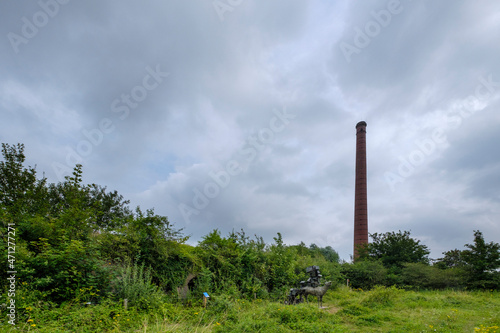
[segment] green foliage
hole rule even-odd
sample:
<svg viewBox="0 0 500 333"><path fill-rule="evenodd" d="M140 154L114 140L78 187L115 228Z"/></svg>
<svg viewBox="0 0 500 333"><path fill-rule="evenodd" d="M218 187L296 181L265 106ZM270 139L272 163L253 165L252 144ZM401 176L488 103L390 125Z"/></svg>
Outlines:
<svg viewBox="0 0 500 333"><path fill-rule="evenodd" d="M107 230L111 231L119 227L132 216L131 212L127 206L128 201L123 200L123 197L116 192L106 192L106 188L101 187L95 184L87 185L82 185L82 165L76 165L72 177L66 177L64 182L56 184L49 184L48 189L47 197L50 207L50 215L56 217L69 217L69 225L79 222L78 226L85 226L87 232L94 231L103 231ZM87 214L75 221L74 217L78 214Z"/></svg>
<svg viewBox="0 0 500 333"><path fill-rule="evenodd" d="M405 231L403 232L399 231L398 233L392 232L387 232L383 234L374 233L369 235L373 240L365 247L359 249L359 260L380 260L386 268L390 268L394 267L399 268L403 268L405 263L429 263L428 255L430 253L426 245L420 244L420 241L410 237L410 231Z"/></svg>
<svg viewBox="0 0 500 333"><path fill-rule="evenodd" d="M278 233L277 237L274 237L275 244L271 245L267 253L267 265L269 272L268 278L266 280L268 289L277 300L282 297L283 293L291 283L294 285L298 283L294 270L293 262L294 260L295 254L293 250L286 247L283 243L282 237L280 233Z"/></svg>
<svg viewBox="0 0 500 333"><path fill-rule="evenodd" d="M357 261L353 264L343 263L341 271L345 278L350 280L350 284L353 288L370 289L377 285L382 285L385 283L387 275L387 270L380 261Z"/></svg>
<svg viewBox="0 0 500 333"><path fill-rule="evenodd" d="M500 273L496 269L500 268L500 244L492 242L486 243L482 234L480 231L474 231L474 244L465 244L466 250L462 251L462 256L469 278L468 282L470 287L486 289L500 288L499 279Z"/></svg>
<svg viewBox="0 0 500 333"><path fill-rule="evenodd" d="M132 259L149 267L154 267L153 273L153 281L161 286L164 290L173 290L184 282L188 270L193 269L196 264L194 259L187 252L182 250L181 245L189 238L182 235L182 230L175 229L165 216L156 215L152 209L143 212L137 207L134 218L128 220L124 227L119 230L121 237L117 237L118 245L130 244L131 249L128 253L128 259ZM121 252L122 256L128 252ZM109 255L113 255L112 251Z"/></svg>
<svg viewBox="0 0 500 333"><path fill-rule="evenodd" d="M439 268L443 269L452 268L462 268L467 264L464 260L462 255L462 251L457 249L456 249L448 251L444 252L443 251L444 256L443 258L439 258L434 265Z"/></svg>
<svg viewBox="0 0 500 333"><path fill-rule="evenodd" d="M319 247L315 244L311 244L309 248L312 251L319 252L327 261L335 263L339 263L340 259L339 255L331 246L327 246L323 248Z"/></svg>
<svg viewBox="0 0 500 333"><path fill-rule="evenodd" d="M31 289L41 291L45 299L56 302L60 302L76 298L81 290L87 288L93 288L103 290L107 287L109 283L110 273L96 255L96 248L79 240L69 240L61 238L57 246L50 244L47 239L42 238L38 241L32 241L31 246L36 249L36 254L28 251L20 251L18 254L20 271L18 273L19 279L28 283Z"/></svg>
<svg viewBox="0 0 500 333"><path fill-rule="evenodd" d="M92 287L106 289L109 285L111 277L104 262L125 262L129 260L135 260L147 266L156 267L152 273L154 282L167 289L173 289L179 285L185 277L187 269L196 266L196 257L180 246L187 240L180 230L175 230L166 217L155 215L151 209L143 213L139 208L132 214L122 196L116 192L109 192L104 188L94 184L85 186L82 182L82 166L76 164L72 176L65 177L65 181L57 184L46 184L45 178L37 180L35 168L22 166L25 160L23 145L11 146L3 144L2 152L4 161L0 161L0 200L1 234L4 239L7 235L7 223L12 223L16 232L16 260L20 278L30 282L31 289L43 292L44 297L60 303L78 297L79 291ZM6 239L0 243L0 258L2 263L7 262ZM3 280L6 274L4 269L0 274Z"/></svg>
<svg viewBox="0 0 500 333"><path fill-rule="evenodd" d="M45 210L47 206L43 199L46 193L45 184L47 183L45 178L38 180L36 177L36 169L31 167L26 168L22 165L25 161L24 148L24 144L19 144L11 146L2 142L2 155L5 161L0 161L0 207L8 213L16 224L22 223L24 218L35 215L38 211Z"/></svg>
<svg viewBox="0 0 500 333"><path fill-rule="evenodd" d="M419 263L407 263L403 269L401 274L402 278L402 283L406 288L423 289L436 289L457 288L461 288L462 284L464 271L460 268L456 268L444 270L437 267Z"/></svg>
<svg viewBox="0 0 500 333"><path fill-rule="evenodd" d="M191 291L192 295L193 295L199 299L201 299L200 295L201 295L205 292L211 291L216 289L213 286L214 276L212 272L207 268L203 267L199 273L197 275L194 281L194 286Z"/></svg>
<svg viewBox="0 0 500 333"><path fill-rule="evenodd" d="M396 300L398 299L402 292L402 290L397 288L394 286L388 288L384 286L377 286L372 289L367 298L363 300L362 304L367 307L372 308L393 306Z"/></svg>
<svg viewBox="0 0 500 333"><path fill-rule="evenodd" d="M218 230L214 230L202 239L197 247L199 256L202 260L203 264L210 272L212 280L210 284L214 291L222 292L226 290L229 285L238 286L238 292L248 298L264 297L268 295L275 299L281 299L289 287L297 285L304 276L306 266L319 263L310 256L317 254L322 266L325 262L325 269L332 275L340 276L339 269L328 269L327 265L339 265L328 262L321 254L313 252L304 247L298 246L284 246L281 234L274 238L275 242L271 245L266 247L261 238L257 237L256 240L250 240L243 231L230 233L228 237L222 237ZM297 255L301 248L305 249L302 255Z"/></svg>
<svg viewBox="0 0 500 333"><path fill-rule="evenodd" d="M114 291L113 293L116 299L122 300L127 299L130 305L143 309L149 309L158 307L161 303L163 299L163 295L157 286L152 283L152 276L150 268L145 268L144 265L132 264L128 263L124 266L118 266L118 273L114 280L110 283Z"/></svg>
<svg viewBox="0 0 500 333"><path fill-rule="evenodd" d="M243 271L248 269L248 267L241 267L241 269L236 268L240 266L242 249L235 239L230 237L226 238L222 237L219 231L215 229L201 240L198 245L198 253L205 267L209 269L213 278L212 284L215 290L222 291L225 284L230 281L234 283L241 283L242 278L241 276Z"/></svg>
<svg viewBox="0 0 500 333"><path fill-rule="evenodd" d="M330 291L325 295L324 302L325 309L318 309L315 304L300 304L293 307L265 300L248 301L231 297L227 295L213 295L206 309L199 305L186 306L163 302L157 307L146 310L130 306L126 312L123 303L106 298L96 304L86 305L75 302L68 302L59 306L46 301L40 301L40 296L19 288L18 321L15 331L60 332L318 332L432 332L471 332L477 330L493 332L500 321L500 298L498 292L482 291L471 292L441 291L406 291L393 288L377 287L369 291L353 291L345 287ZM0 331L8 333L10 326L3 320L0 324Z"/></svg>

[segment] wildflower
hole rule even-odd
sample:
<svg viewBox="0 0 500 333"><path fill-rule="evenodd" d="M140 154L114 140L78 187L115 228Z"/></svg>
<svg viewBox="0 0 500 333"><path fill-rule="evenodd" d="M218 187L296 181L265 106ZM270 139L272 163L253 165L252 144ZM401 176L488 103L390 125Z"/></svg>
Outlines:
<svg viewBox="0 0 500 333"><path fill-rule="evenodd" d="M27 323L28 322L33 322L33 319L28 319Z"/></svg>
<svg viewBox="0 0 500 333"><path fill-rule="evenodd" d="M35 327L36 327L36 324L33 324L30 326Z"/></svg>
<svg viewBox="0 0 500 333"><path fill-rule="evenodd" d="M199 313L197 312L193 313L196 315Z"/></svg>
<svg viewBox="0 0 500 333"><path fill-rule="evenodd" d="M222 325L218 322L215 324L220 325Z"/></svg>

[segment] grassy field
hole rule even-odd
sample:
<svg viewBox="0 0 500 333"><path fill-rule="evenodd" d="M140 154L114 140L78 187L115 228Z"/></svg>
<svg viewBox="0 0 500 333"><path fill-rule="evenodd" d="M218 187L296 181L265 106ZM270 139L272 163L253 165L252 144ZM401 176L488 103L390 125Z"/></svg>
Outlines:
<svg viewBox="0 0 500 333"><path fill-rule="evenodd" d="M378 287L370 291L352 290L344 287L329 291L324 298L324 309L318 309L315 299L310 303L291 306L275 302L256 300L247 300L224 296L213 295L206 309L199 305L186 306L165 303L158 308L140 312L133 309L125 311L120 304L104 302L98 305L85 307L79 304L67 304L61 307L52 307L39 303L20 310L22 321L17 324L17 331L48 332L269 332L452 332L500 332L500 293L496 291L473 292L453 291L424 291L418 292L389 288ZM0 325L1 332L13 331L4 319Z"/></svg>

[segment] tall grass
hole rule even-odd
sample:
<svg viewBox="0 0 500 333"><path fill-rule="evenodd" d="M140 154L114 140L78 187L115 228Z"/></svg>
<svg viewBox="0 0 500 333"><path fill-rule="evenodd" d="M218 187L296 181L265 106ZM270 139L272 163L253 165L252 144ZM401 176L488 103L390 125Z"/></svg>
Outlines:
<svg viewBox="0 0 500 333"><path fill-rule="evenodd" d="M86 307L76 302L58 307L43 307L35 302L30 306L29 317L24 317L18 325L18 331L55 332L236 332L400 332L479 332L500 333L500 296L498 291L469 292L465 291L406 291L395 288L377 287L369 291L353 290L346 287L342 287L328 291L323 300L324 309L319 309L315 302L293 306L267 300L256 300L240 299L235 296L212 294L206 308L199 305L186 306L181 304L162 301L156 306L145 309L138 307L130 307L126 312L121 303L108 298L99 304ZM127 296L141 300L136 291L144 290L152 295L156 292L140 281L148 281L147 270L138 266L132 266L122 272L128 279L129 288L123 288L125 294L129 289ZM8 331L6 323L0 323L0 332Z"/></svg>
<svg viewBox="0 0 500 333"><path fill-rule="evenodd" d="M132 264L129 263L124 266L118 266L119 272L117 276L111 285L113 286L115 299L118 299L122 301L126 299L131 307L137 307L141 309L150 309L159 306L164 298L163 294L156 285L152 284L152 277L150 269L136 263Z"/></svg>

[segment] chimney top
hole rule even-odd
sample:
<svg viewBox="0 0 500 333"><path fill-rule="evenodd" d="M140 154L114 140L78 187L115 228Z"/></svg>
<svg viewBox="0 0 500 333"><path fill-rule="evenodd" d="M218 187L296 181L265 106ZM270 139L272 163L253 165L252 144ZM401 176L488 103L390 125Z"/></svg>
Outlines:
<svg viewBox="0 0 500 333"><path fill-rule="evenodd" d="M363 126L366 127L367 125L368 124L364 121L361 121L357 123L356 128L361 127L359 126Z"/></svg>

